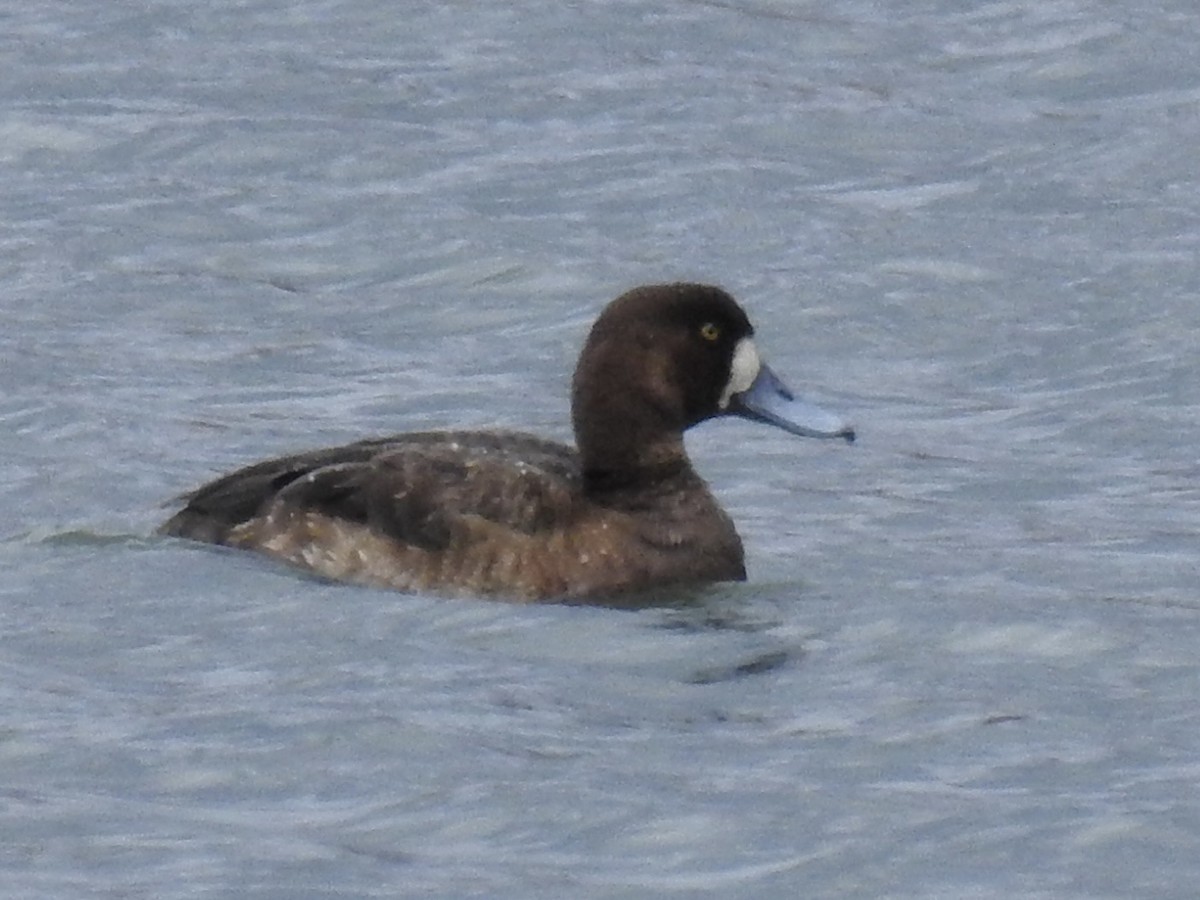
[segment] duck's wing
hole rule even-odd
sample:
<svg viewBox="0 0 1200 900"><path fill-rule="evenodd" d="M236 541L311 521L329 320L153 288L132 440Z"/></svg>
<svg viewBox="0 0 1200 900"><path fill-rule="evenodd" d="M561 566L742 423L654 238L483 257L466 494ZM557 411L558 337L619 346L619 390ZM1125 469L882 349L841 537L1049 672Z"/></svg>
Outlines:
<svg viewBox="0 0 1200 900"><path fill-rule="evenodd" d="M577 493L578 465L572 448L520 433L432 432L381 438L257 463L215 480L184 497L185 506L161 528L164 533L203 541L251 546L265 541L273 528L284 528L298 517L313 517L367 527L373 533L401 544L432 550L444 548L464 518L479 519L529 534L552 526L568 514Z"/></svg>
<svg viewBox="0 0 1200 900"><path fill-rule="evenodd" d="M248 466L216 479L180 497L183 507L160 527L159 531L165 534L218 544L225 543L231 530L257 516L268 502L295 481L330 465L362 463L368 461L375 451L364 445L353 444L267 460Z"/></svg>

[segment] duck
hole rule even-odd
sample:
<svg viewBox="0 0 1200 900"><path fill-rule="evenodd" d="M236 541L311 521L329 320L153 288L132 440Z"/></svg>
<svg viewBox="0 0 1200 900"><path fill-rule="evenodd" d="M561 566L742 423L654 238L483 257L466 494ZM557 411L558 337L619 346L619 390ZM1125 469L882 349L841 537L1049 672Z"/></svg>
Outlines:
<svg viewBox="0 0 1200 900"><path fill-rule="evenodd" d="M457 430L404 433L268 459L220 477L179 498L183 506L158 529L164 535L261 553L323 578L421 594L485 597L524 601L582 601L746 579L744 547L733 522L693 467L683 445L686 430L720 416L736 416L776 427L797 436L855 441L855 429L838 415L793 394L760 357L749 316L725 289L703 283L672 283L635 287L606 304L587 335L571 383L571 412L575 447L522 432Z"/></svg>

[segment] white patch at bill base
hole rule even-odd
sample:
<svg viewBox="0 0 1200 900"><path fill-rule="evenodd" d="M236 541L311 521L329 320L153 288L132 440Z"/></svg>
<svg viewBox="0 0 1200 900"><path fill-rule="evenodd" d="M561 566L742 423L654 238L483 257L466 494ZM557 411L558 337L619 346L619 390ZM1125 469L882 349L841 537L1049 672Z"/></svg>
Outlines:
<svg viewBox="0 0 1200 900"><path fill-rule="evenodd" d="M753 339L749 337L742 337L735 347L731 362L729 379L719 398L718 408L722 410L726 409L732 397L747 390L751 386L761 370L761 362Z"/></svg>

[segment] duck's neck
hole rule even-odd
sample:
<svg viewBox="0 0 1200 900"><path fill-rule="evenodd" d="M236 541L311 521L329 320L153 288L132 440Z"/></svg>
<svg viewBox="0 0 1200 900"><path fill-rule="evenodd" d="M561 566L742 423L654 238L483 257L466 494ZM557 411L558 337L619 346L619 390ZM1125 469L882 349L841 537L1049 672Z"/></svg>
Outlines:
<svg viewBox="0 0 1200 900"><path fill-rule="evenodd" d="M618 493L632 490L644 493L658 485L694 478L695 474L687 460L683 459L666 461L659 465L633 467L627 466L600 467L596 466L584 467L582 471L584 492L593 496Z"/></svg>
<svg viewBox="0 0 1200 900"><path fill-rule="evenodd" d="M610 491L636 487L640 488L694 474L686 454L681 433L675 428L652 427L649 423L656 419L621 416L603 416L600 410L593 409L575 417L575 434L585 489L590 493Z"/></svg>
<svg viewBox="0 0 1200 900"><path fill-rule="evenodd" d="M680 393L672 381L670 371L638 332L611 334L596 326L585 345L572 383L572 420L586 490L600 491L652 484L691 471L683 443L683 431L689 424Z"/></svg>

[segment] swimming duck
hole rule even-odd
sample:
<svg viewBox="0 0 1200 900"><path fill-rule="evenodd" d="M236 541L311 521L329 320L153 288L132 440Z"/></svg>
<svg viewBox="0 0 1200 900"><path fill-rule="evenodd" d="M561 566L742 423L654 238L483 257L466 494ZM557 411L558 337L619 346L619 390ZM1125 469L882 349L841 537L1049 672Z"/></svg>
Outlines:
<svg viewBox="0 0 1200 900"><path fill-rule="evenodd" d="M634 288L608 304L590 330L572 380L572 414L576 448L515 432L448 431L400 434L258 462L209 483L182 498L186 505L159 529L164 534L261 552L330 578L409 591L544 600L600 598L659 586L745 580L743 545L732 522L692 467L684 448L683 431L711 417L733 415L764 422L801 436L854 440L854 429L834 414L796 398L760 359L746 313L724 289L700 284L665 284Z"/></svg>

